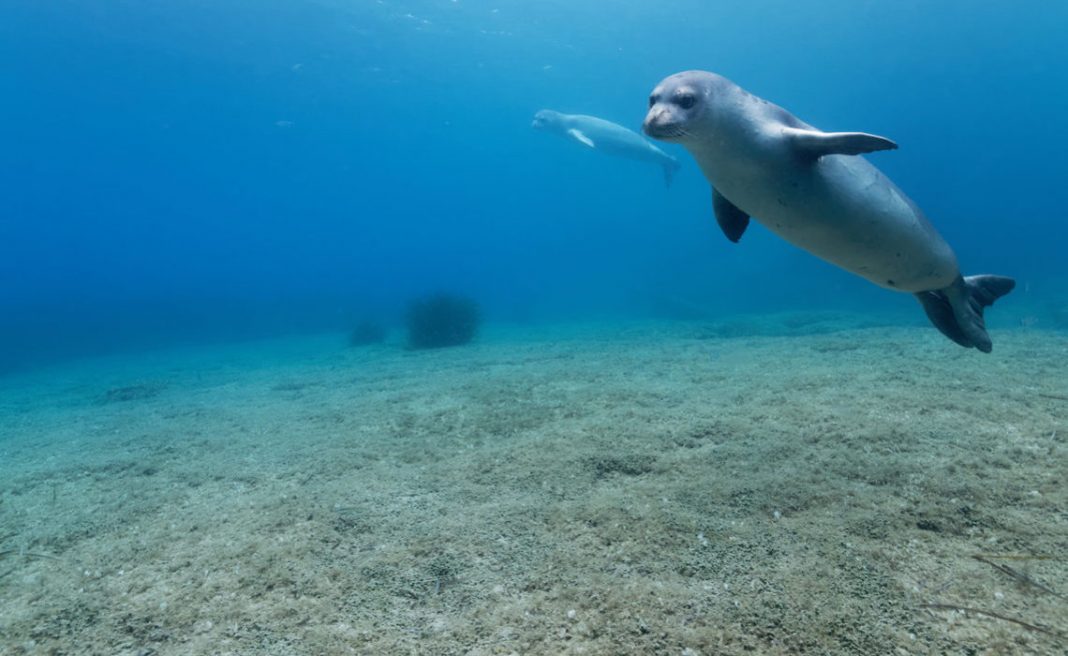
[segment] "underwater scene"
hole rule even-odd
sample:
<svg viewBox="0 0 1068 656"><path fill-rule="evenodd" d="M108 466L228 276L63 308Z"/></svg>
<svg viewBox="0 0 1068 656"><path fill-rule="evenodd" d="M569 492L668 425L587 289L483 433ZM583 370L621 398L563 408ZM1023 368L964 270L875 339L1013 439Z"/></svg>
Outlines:
<svg viewBox="0 0 1068 656"><path fill-rule="evenodd" d="M977 0L661 0L7 0L0 7L0 652L15 655L803 655L1060 655L1068 653L1068 166L1068 3Z"/></svg>

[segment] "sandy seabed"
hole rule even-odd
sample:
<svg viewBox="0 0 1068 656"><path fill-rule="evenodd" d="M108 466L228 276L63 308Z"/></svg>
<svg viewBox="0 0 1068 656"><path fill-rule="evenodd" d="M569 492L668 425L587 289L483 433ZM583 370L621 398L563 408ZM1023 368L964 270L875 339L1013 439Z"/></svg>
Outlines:
<svg viewBox="0 0 1068 656"><path fill-rule="evenodd" d="M473 346L410 352L396 343L351 350L338 335L88 361L0 378L0 654L190 654L676 654L1065 654L1068 637L1068 334L1026 329L996 330L993 355L960 349L926 327L864 327L825 317L784 316L731 324L659 323L490 330Z"/></svg>

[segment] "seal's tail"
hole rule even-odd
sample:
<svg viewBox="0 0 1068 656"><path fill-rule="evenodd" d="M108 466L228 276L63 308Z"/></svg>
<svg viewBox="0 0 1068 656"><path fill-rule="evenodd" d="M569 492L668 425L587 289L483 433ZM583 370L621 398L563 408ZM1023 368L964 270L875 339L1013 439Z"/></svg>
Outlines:
<svg viewBox="0 0 1068 656"><path fill-rule="evenodd" d="M985 353L992 352L992 342L986 331L983 313L984 308L993 304L996 300L1012 291L1016 282L1011 278L993 275L977 275L959 278L950 286L940 290L927 291L916 294L929 319L945 336L964 347L973 347Z"/></svg>
<svg viewBox="0 0 1068 656"><path fill-rule="evenodd" d="M665 160L662 164L665 184L666 188L671 186L675 174L681 167L681 166L677 159L672 157L670 160Z"/></svg>

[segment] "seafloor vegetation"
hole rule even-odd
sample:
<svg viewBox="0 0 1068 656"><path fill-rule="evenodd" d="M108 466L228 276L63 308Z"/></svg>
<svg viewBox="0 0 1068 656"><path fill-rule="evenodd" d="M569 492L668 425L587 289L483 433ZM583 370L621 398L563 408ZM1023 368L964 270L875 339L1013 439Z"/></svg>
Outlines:
<svg viewBox="0 0 1068 656"><path fill-rule="evenodd" d="M116 359L4 380L0 428L0 653L289 654L1064 654L1066 647L1068 396L1068 341L1063 334L1034 329L999 331L996 352L987 358L954 347L929 328L833 330L827 321L811 334L723 337L706 325L671 324L515 334L488 332L467 350L340 349L337 338L277 342L268 362L262 345L176 354L138 363ZM166 393L101 404L102 396L166 371Z"/></svg>

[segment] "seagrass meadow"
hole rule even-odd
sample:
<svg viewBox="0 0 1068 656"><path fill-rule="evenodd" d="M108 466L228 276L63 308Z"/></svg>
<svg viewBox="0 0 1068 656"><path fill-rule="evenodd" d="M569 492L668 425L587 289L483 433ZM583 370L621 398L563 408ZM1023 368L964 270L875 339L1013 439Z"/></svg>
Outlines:
<svg viewBox="0 0 1068 656"><path fill-rule="evenodd" d="M866 319L839 315L783 315L723 323L589 324L567 328L494 329L469 350L409 351L391 343L353 351L339 334L129 358L113 357L9 379L3 390L0 504L0 651L6 653L217 654L778 654L1063 653L1068 612L1064 594L1068 521L1065 477L1067 340L1061 332L1005 330L994 362L951 349L928 327L866 326Z"/></svg>

